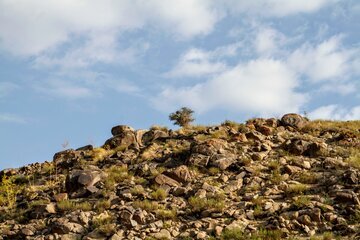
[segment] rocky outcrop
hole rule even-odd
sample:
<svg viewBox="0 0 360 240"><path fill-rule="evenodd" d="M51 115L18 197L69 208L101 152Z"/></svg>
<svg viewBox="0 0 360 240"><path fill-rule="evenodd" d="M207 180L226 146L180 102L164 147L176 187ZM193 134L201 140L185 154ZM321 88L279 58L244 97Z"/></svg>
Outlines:
<svg viewBox="0 0 360 240"><path fill-rule="evenodd" d="M316 239L358 239L360 230L360 163L359 159L360 133L360 121L338 123L326 122L312 122L297 114L286 114L280 119L254 118L242 124L227 121L220 126L197 126L175 131L160 127L153 127L149 130L137 130L125 125L115 126L111 131L113 136L100 147L89 145L56 153L52 162L36 163L16 169L8 169L0 172L0 239L32 239L36 240L77 239L93 240L146 239L230 239L266 239L308 239L312 236Z"/></svg>

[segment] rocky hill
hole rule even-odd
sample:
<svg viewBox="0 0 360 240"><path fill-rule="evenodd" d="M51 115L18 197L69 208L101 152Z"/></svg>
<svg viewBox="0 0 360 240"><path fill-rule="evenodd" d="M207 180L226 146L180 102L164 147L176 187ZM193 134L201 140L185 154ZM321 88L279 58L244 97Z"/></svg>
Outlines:
<svg viewBox="0 0 360 240"><path fill-rule="evenodd" d="M161 127L153 127L149 130L135 130L127 126L115 126L111 131L113 136L100 147L86 146L74 150L69 149L55 154L52 162L36 163L16 169L7 169L0 172L0 239L74 240L79 239L91 240L146 239L296 239L360 239L360 121L337 122L329 121L309 121L297 114L288 114L279 119L252 119L243 124L227 121L218 126L191 126L174 131Z"/></svg>

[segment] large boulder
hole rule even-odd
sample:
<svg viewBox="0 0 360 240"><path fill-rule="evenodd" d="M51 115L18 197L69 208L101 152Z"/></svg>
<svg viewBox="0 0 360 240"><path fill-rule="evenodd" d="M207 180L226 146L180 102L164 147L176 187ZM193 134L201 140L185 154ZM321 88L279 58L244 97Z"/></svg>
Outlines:
<svg viewBox="0 0 360 240"><path fill-rule="evenodd" d="M156 141L154 140L159 139L169 137L169 135L168 131L158 129L154 129L154 130L147 131L147 132L143 134L142 139L141 139L143 144L147 145L151 142Z"/></svg>
<svg viewBox="0 0 360 240"><path fill-rule="evenodd" d="M308 121L305 118L298 114L292 113L288 113L290 114L285 114L281 119L281 124L284 126L289 126L298 129L300 129L304 127Z"/></svg>
<svg viewBox="0 0 360 240"><path fill-rule="evenodd" d="M110 150L108 149L113 149L121 146L126 148L132 145L133 146L137 148L139 147L134 130L130 127L124 125L121 125L113 127L111 131L114 136L106 141L103 147L105 149Z"/></svg>
<svg viewBox="0 0 360 240"><path fill-rule="evenodd" d="M192 177L189 170L187 166L183 165L182 165L178 167L169 171L164 172L164 174L177 181L180 182L184 183L189 182L192 180Z"/></svg>
<svg viewBox="0 0 360 240"><path fill-rule="evenodd" d="M132 127L125 125L117 125L119 126L114 126L111 130L111 132L113 136L122 135L122 134L130 131L130 132L134 132L134 129Z"/></svg>
<svg viewBox="0 0 360 240"><path fill-rule="evenodd" d="M81 197L97 192L98 189L95 185L99 182L106 177L106 174L99 170L74 170L67 176L66 180L65 185L67 191L71 197Z"/></svg>

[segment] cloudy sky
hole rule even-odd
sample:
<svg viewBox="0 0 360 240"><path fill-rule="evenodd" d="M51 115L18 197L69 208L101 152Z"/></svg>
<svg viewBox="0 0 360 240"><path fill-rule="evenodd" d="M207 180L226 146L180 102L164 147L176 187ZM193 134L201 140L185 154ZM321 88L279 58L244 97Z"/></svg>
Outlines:
<svg viewBox="0 0 360 240"><path fill-rule="evenodd" d="M183 0L62 0L0 0L0 168L15 167L32 162L52 159L53 153L62 149L62 143L69 142L68 147L76 148L88 144L101 145L110 135L110 128L117 124L126 124L138 128L147 128L153 124L170 125L167 114L184 105L195 109L197 124L208 124L219 123L227 119L241 122L252 117L278 117L287 112L307 113L310 118L345 119L360 119L360 46L359 41L360 3L356 0Z"/></svg>

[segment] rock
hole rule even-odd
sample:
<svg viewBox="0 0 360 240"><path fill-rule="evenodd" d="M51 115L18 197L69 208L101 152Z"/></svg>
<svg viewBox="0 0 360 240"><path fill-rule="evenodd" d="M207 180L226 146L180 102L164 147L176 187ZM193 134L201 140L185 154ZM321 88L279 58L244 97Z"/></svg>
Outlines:
<svg viewBox="0 0 360 240"><path fill-rule="evenodd" d="M132 131L127 131L115 136L107 140L106 141L103 146L103 148L107 150L112 149L119 147L127 148L128 147L133 146L136 148L138 148L137 139L136 141L135 133Z"/></svg>
<svg viewBox="0 0 360 240"><path fill-rule="evenodd" d="M210 165L216 167L221 168L219 169L224 170L226 169L232 164L235 162L236 162L236 156L233 154L214 154L210 159Z"/></svg>
<svg viewBox="0 0 360 240"><path fill-rule="evenodd" d="M159 139L169 137L169 135L167 131L155 129L156 130L150 130L143 134L142 138L142 142L146 145L151 142L156 141L154 140Z"/></svg>
<svg viewBox="0 0 360 240"><path fill-rule="evenodd" d="M67 176L65 184L67 192L71 194L72 197L80 197L85 196L92 193L97 192L97 188L94 185L106 177L106 173L105 175L102 171L96 170L74 170Z"/></svg>
<svg viewBox="0 0 360 240"><path fill-rule="evenodd" d="M281 119L280 123L284 126L289 126L294 128L299 129L303 128L307 123L308 122L306 119L299 115L294 113L289 113L291 114L285 114Z"/></svg>
<svg viewBox="0 0 360 240"><path fill-rule="evenodd" d="M337 192L336 195L335 200L339 201L343 203L352 203L358 205L360 205L360 202L358 198L354 192L352 191L344 191L342 192Z"/></svg>
<svg viewBox="0 0 360 240"><path fill-rule="evenodd" d="M307 149L308 144L309 144L308 142L301 139L300 139L295 138L290 140L285 143L285 149L291 153L294 154L298 155L302 155Z"/></svg>
<svg viewBox="0 0 360 240"><path fill-rule="evenodd" d="M119 126L114 126L111 130L112 135L114 136L121 135L128 132L134 132L134 129L132 127L125 125L117 125Z"/></svg>
<svg viewBox="0 0 360 240"><path fill-rule="evenodd" d="M259 141L263 141L265 140L265 136L264 136L260 133L256 131L252 131L247 133L246 134L247 139L251 139Z"/></svg>
<svg viewBox="0 0 360 240"><path fill-rule="evenodd" d="M133 216L133 220L134 220L139 224L144 224L146 223L145 214L146 216L146 211L143 211L139 209L138 209L134 212Z"/></svg>
<svg viewBox="0 0 360 240"><path fill-rule="evenodd" d="M195 153L191 154L188 160L188 164L192 166L203 166L203 167L207 166L210 158L210 156L203 155L203 154L202 154Z"/></svg>
<svg viewBox="0 0 360 240"><path fill-rule="evenodd" d="M201 231L196 234L196 239L206 239L207 235L207 233L203 231Z"/></svg>
<svg viewBox="0 0 360 240"><path fill-rule="evenodd" d="M91 144L87 145L86 145L82 147L76 149L76 151L89 151L93 150L94 146L93 148L93 145L89 145Z"/></svg>
<svg viewBox="0 0 360 240"><path fill-rule="evenodd" d="M238 179L229 181L229 183L225 186L224 191L226 193L228 193L239 190L243 185L243 179L241 178Z"/></svg>
<svg viewBox="0 0 360 240"><path fill-rule="evenodd" d="M143 136L147 131L148 130L141 129L140 130L136 130L135 132L135 136L137 143L141 148L142 146L143 148L144 144L142 140Z"/></svg>
<svg viewBox="0 0 360 240"><path fill-rule="evenodd" d="M28 228L23 228L22 230L21 228L21 233L26 236L33 236L35 234L34 231Z"/></svg>
<svg viewBox="0 0 360 240"><path fill-rule="evenodd" d="M168 240L172 239L171 235L169 231L165 229L162 229L160 232L156 233L155 232L152 236L156 239L166 240L167 238Z"/></svg>
<svg viewBox="0 0 360 240"><path fill-rule="evenodd" d="M220 236L222 233L223 229L224 228L220 226L216 226L214 230L216 236Z"/></svg>
<svg viewBox="0 0 360 240"><path fill-rule="evenodd" d="M66 193L58 193L60 194L55 194L54 197L55 201L58 202L63 201L68 199L68 194Z"/></svg>
<svg viewBox="0 0 360 240"><path fill-rule="evenodd" d="M177 167L173 170L169 171L165 171L164 174L173 179L179 182L183 183L190 182L192 179L190 172L187 166L183 165Z"/></svg>
<svg viewBox="0 0 360 240"><path fill-rule="evenodd" d="M262 125L258 127L257 130L258 131L264 135L266 136L270 136L273 132L273 128L266 126Z"/></svg>
<svg viewBox="0 0 360 240"><path fill-rule="evenodd" d="M304 155L312 157L324 156L327 152L327 144L325 143L321 143L315 142L307 145L305 152L304 150Z"/></svg>
<svg viewBox="0 0 360 240"><path fill-rule="evenodd" d="M160 185L167 185L171 187L176 187L180 186L180 183L173 179L163 174L159 174L158 177L157 175L154 181L156 181L154 182Z"/></svg>
<svg viewBox="0 0 360 240"><path fill-rule="evenodd" d="M302 170L301 168L296 166L286 165L284 168L285 172L291 175L298 172L302 171Z"/></svg>

